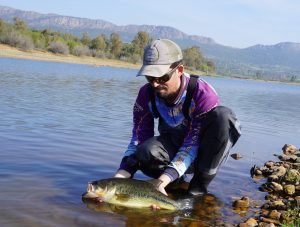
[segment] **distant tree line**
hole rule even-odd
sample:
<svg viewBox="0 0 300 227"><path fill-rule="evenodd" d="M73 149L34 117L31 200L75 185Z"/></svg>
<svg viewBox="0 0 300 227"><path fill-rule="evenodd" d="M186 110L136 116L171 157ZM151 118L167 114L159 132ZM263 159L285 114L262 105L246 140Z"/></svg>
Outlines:
<svg viewBox="0 0 300 227"><path fill-rule="evenodd" d="M144 50L144 48L152 39L149 33L141 31L137 33L133 40L129 43L123 43L118 33L113 33L108 37L102 34L92 39L87 32L83 33L81 38L69 33L64 33L52 31L48 29L38 30L29 28L25 22L18 18L14 18L14 23L12 24L7 23L0 19L0 43L6 44L15 47L19 48L25 51L33 50L33 49L53 52L53 53L66 55L69 54L77 56L89 56L101 58L117 59L134 63L141 63ZM184 59L183 60L186 67L191 70L200 70L208 73L215 71L215 63L204 58L198 46L194 46L183 50Z"/></svg>

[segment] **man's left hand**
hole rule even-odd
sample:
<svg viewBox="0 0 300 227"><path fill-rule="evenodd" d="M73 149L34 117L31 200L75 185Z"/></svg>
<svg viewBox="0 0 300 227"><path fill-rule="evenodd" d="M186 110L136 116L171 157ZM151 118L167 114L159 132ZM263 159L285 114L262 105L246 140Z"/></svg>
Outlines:
<svg viewBox="0 0 300 227"><path fill-rule="evenodd" d="M166 195L167 195L166 190L165 192L165 188L171 181L170 177L167 175L163 174L157 179L161 181L162 182L158 185L157 190Z"/></svg>

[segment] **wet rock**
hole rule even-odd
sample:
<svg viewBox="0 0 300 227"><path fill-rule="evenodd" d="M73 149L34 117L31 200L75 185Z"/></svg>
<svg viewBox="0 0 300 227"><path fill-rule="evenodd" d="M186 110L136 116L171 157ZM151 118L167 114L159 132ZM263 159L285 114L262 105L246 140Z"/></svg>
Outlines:
<svg viewBox="0 0 300 227"><path fill-rule="evenodd" d="M263 222L276 224L280 224L281 223L277 220L269 218L261 217L260 216L260 220Z"/></svg>
<svg viewBox="0 0 300 227"><path fill-rule="evenodd" d="M297 207L300 207L300 196L296 196L295 199Z"/></svg>
<svg viewBox="0 0 300 227"><path fill-rule="evenodd" d="M286 176L285 174L284 181L285 181L295 184L299 183L297 184L299 184L300 180L300 174L298 170L294 169L290 169L289 171L288 169Z"/></svg>
<svg viewBox="0 0 300 227"><path fill-rule="evenodd" d="M279 167L275 167L274 170L274 174L278 176L279 177L281 177L285 175L287 171L285 167L283 166L277 166Z"/></svg>
<svg viewBox="0 0 300 227"><path fill-rule="evenodd" d="M259 188L260 191L265 192L271 192L274 190L268 186L270 185L266 183L264 184L262 184Z"/></svg>
<svg viewBox="0 0 300 227"><path fill-rule="evenodd" d="M284 185L283 189L284 187L284 192L288 195L293 195L295 192L295 186L291 184L287 184L289 185Z"/></svg>
<svg viewBox="0 0 300 227"><path fill-rule="evenodd" d="M270 185L270 186L275 192L279 192L283 190L283 188L281 184L275 182L271 182Z"/></svg>
<svg viewBox="0 0 300 227"><path fill-rule="evenodd" d="M233 203L233 207L236 208L248 208L250 204L250 199L247 197L241 197L243 198L234 201Z"/></svg>
<svg viewBox="0 0 300 227"><path fill-rule="evenodd" d="M274 174L273 174L268 177L268 181L279 181L280 178L278 176Z"/></svg>
<svg viewBox="0 0 300 227"><path fill-rule="evenodd" d="M273 161L269 161L265 163L265 166L268 168L270 168L274 166L274 162Z"/></svg>
<svg viewBox="0 0 300 227"><path fill-rule="evenodd" d="M245 223L250 227L250 226L253 227L258 226L258 224L257 220L256 220L253 218L249 218Z"/></svg>
<svg viewBox="0 0 300 227"><path fill-rule="evenodd" d="M245 223L241 223L237 226L240 227L251 227L247 225L249 224Z"/></svg>
<svg viewBox="0 0 300 227"><path fill-rule="evenodd" d="M284 204L282 200L278 200L274 201L270 201L266 203L261 207L264 209L271 209L282 210L286 210L287 208L285 204Z"/></svg>
<svg viewBox="0 0 300 227"><path fill-rule="evenodd" d="M281 213L276 210L268 210L262 209L261 214L261 216L272 219L279 220L281 216Z"/></svg>
<svg viewBox="0 0 300 227"><path fill-rule="evenodd" d="M276 226L272 223L260 222L258 226L261 227L274 227Z"/></svg>
<svg viewBox="0 0 300 227"><path fill-rule="evenodd" d="M233 159L238 160L242 158L242 155L238 153L235 153L231 154L231 156Z"/></svg>
<svg viewBox="0 0 300 227"><path fill-rule="evenodd" d="M276 201L278 198L278 196L276 195L271 194L267 194L265 197L266 200L272 201Z"/></svg>
<svg viewBox="0 0 300 227"><path fill-rule="evenodd" d="M255 174L258 175L262 175L263 174L261 170L257 169L256 171L255 169Z"/></svg>
<svg viewBox="0 0 300 227"><path fill-rule="evenodd" d="M289 155L294 154L298 149L293 145L289 144L285 144L282 149L284 154Z"/></svg>
<svg viewBox="0 0 300 227"><path fill-rule="evenodd" d="M272 210L269 214L268 217L272 219L279 220L281 215L281 213L276 210Z"/></svg>
<svg viewBox="0 0 300 227"><path fill-rule="evenodd" d="M288 156L284 154L281 155L280 154L278 158L282 161L286 161L289 160L289 156Z"/></svg>
<svg viewBox="0 0 300 227"><path fill-rule="evenodd" d="M282 161L297 162L297 160L298 156L294 155L288 155L290 156L283 154L281 155L279 155L279 159Z"/></svg>

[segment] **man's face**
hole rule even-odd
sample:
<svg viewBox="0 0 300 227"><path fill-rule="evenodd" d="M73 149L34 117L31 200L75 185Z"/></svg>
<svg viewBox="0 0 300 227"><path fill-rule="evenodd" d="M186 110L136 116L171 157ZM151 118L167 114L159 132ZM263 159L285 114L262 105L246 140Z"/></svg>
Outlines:
<svg viewBox="0 0 300 227"><path fill-rule="evenodd" d="M173 73L169 75L169 80L163 83L165 75L163 77L157 78L152 78L150 80L148 76L148 80L151 84L154 89L154 90L158 97L168 100L172 100L178 94L181 82L181 76L183 71L183 67L184 66L180 65L179 66L168 72Z"/></svg>

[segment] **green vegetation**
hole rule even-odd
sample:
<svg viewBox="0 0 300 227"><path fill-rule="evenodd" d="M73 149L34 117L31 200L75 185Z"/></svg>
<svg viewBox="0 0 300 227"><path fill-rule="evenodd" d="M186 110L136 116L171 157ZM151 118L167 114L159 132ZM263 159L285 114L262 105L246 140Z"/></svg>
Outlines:
<svg viewBox="0 0 300 227"><path fill-rule="evenodd" d="M37 30L29 28L26 23L18 18L14 18L14 23L12 24L7 23L0 19L0 43L19 48L24 51L37 50L48 51L57 54L66 55L70 54L76 56L89 56L97 58L116 59L136 64L137 63L142 63L142 59L144 48L152 39L150 35L146 32L141 31L137 33L131 43L123 43L120 37L117 33L112 33L109 38L102 34L94 38L90 37L88 33L84 32L80 38L68 33L55 32L48 29L42 30ZM215 73L215 64L211 61L206 60L203 56L198 46L194 46L183 50L184 62L187 69L194 71L203 71L207 73Z"/></svg>

